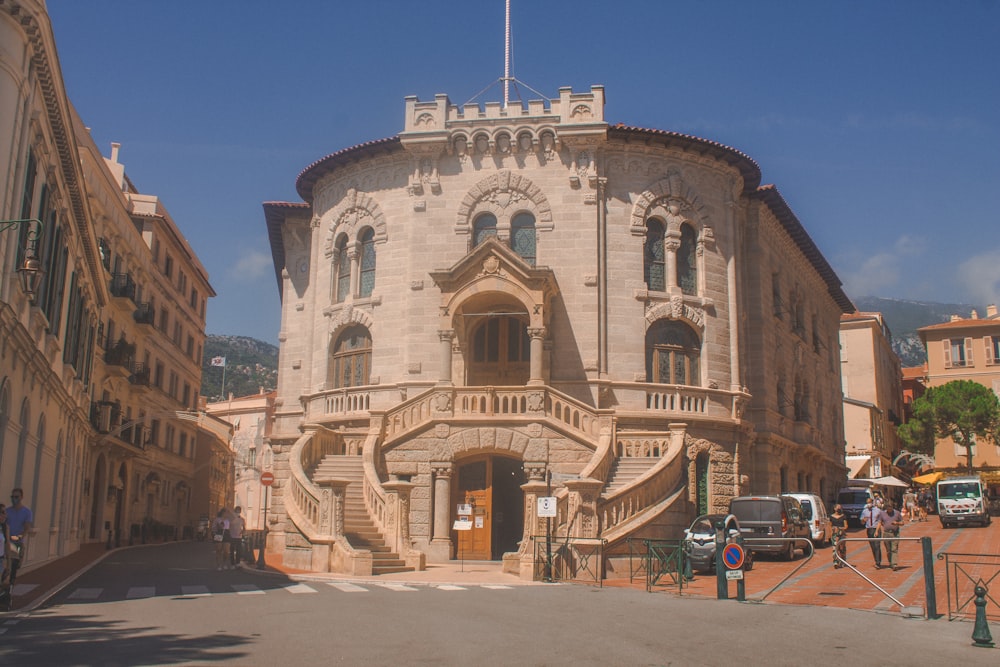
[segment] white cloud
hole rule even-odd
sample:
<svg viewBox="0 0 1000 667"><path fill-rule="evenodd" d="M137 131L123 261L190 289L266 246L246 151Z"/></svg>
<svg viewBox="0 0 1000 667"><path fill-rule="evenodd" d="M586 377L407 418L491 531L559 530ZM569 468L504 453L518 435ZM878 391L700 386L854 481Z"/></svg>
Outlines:
<svg viewBox="0 0 1000 667"><path fill-rule="evenodd" d="M959 265L956 272L958 280L975 303L984 304L995 304L1000 303L1000 248L989 251L972 256Z"/></svg>
<svg viewBox="0 0 1000 667"><path fill-rule="evenodd" d="M239 257L229 270L228 274L230 278L244 280L252 280L271 275L273 268L272 259L270 255L254 250L249 250Z"/></svg>
<svg viewBox="0 0 1000 667"><path fill-rule="evenodd" d="M905 268L913 266L913 260L923 254L926 245L921 238L904 235L896 240L891 249L868 256L859 256L847 262L847 270L839 276L843 282L845 290L848 294L856 296L873 295L883 295L896 292L904 278Z"/></svg>

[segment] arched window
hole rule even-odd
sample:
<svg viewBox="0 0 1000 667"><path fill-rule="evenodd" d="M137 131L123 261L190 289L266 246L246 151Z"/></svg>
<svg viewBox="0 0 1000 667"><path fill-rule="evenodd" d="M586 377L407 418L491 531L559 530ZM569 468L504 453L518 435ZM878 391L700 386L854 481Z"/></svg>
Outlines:
<svg viewBox="0 0 1000 667"><path fill-rule="evenodd" d="M348 328L339 335L332 346L328 379L333 388L363 386L370 383L371 352L372 346L370 334L363 325L355 325Z"/></svg>
<svg viewBox="0 0 1000 667"><path fill-rule="evenodd" d="M475 220L473 226L473 231L472 246L476 247L489 237L497 235L497 220L494 215L488 213L478 216Z"/></svg>
<svg viewBox="0 0 1000 667"><path fill-rule="evenodd" d="M338 240L336 245L337 269L335 290L336 302L342 302L350 295L351 262L347 252L347 240L346 236L341 236Z"/></svg>
<svg viewBox="0 0 1000 667"><path fill-rule="evenodd" d="M695 386L699 385L700 348L701 344L697 334L688 326L681 322L669 320L659 320L650 327L646 335L646 375L649 382Z"/></svg>
<svg viewBox="0 0 1000 667"><path fill-rule="evenodd" d="M664 227L662 223L655 219L649 219L646 224L646 236L643 249L644 253L644 279L648 289L652 291L665 291Z"/></svg>
<svg viewBox="0 0 1000 667"><path fill-rule="evenodd" d="M376 259L374 236L374 230L368 227L361 236L360 279L359 296L363 298L371 296L375 283Z"/></svg>
<svg viewBox="0 0 1000 667"><path fill-rule="evenodd" d="M22 479L24 462L29 434L30 411L27 398L22 403L20 415L20 430L15 465L14 486L18 487L23 486Z"/></svg>
<svg viewBox="0 0 1000 667"><path fill-rule="evenodd" d="M697 271L696 236L692 226L682 223L680 245L677 252L677 283L681 288L683 294L694 296L697 292Z"/></svg>
<svg viewBox="0 0 1000 667"><path fill-rule="evenodd" d="M5 436L9 420L9 396L6 377L0 380L0 460L3 456Z"/></svg>
<svg viewBox="0 0 1000 667"><path fill-rule="evenodd" d="M528 213L521 213L514 216L511 223L511 237L510 242L511 248L531 266L535 266L536 258L536 241L534 216Z"/></svg>

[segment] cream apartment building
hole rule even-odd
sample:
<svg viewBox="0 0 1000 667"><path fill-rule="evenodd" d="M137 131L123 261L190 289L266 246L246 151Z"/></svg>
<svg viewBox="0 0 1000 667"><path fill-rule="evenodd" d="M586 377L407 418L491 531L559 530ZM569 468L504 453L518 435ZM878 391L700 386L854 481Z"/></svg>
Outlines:
<svg viewBox="0 0 1000 667"><path fill-rule="evenodd" d="M902 448L895 429L902 423L904 412L901 362L891 347L892 334L880 312L857 312L842 315L840 326L840 352L846 456L851 478L876 478L893 474L893 462Z"/></svg>
<svg viewBox="0 0 1000 667"><path fill-rule="evenodd" d="M191 522L190 503L196 430L192 418L198 394L206 299L214 294L201 264L157 198L139 193L127 177L113 146L111 158L103 158L66 97L57 52L44 1L0 2L0 157L0 306L0 493L20 485L35 516L25 568L34 567L75 550L90 541L118 543L141 537L143 525L166 537L180 536ZM30 256L36 259L43 271L31 294L22 287L18 270Z"/></svg>
<svg viewBox="0 0 1000 667"><path fill-rule="evenodd" d="M991 389L1000 397L1000 316L995 305L989 305L982 319L974 310L970 318L953 316L950 321L921 328L918 332L925 346L928 358L925 383L927 387L939 386L953 380L967 380L977 382ZM991 485L1000 487L1000 443L985 442L974 445L973 466L986 475ZM934 454L936 470L965 471L967 462L965 448L950 441L937 442Z"/></svg>
<svg viewBox="0 0 1000 667"><path fill-rule="evenodd" d="M264 209L282 304L278 385L271 442L276 477L268 547L289 565L318 571L383 572L459 558L493 560L524 577L535 576L538 542L550 507L554 533L572 540L606 540L607 550L623 549L627 537L676 537L698 512L725 511L731 496L807 489L829 496L846 477L838 336L840 314L854 310L833 271L776 188L762 183L758 165L737 150L708 140L661 130L607 124L602 86L581 92L561 88L557 98L504 107L499 103L458 107L442 94L427 102L407 97L400 134L340 150L306 167L295 182L301 202L267 202Z"/></svg>

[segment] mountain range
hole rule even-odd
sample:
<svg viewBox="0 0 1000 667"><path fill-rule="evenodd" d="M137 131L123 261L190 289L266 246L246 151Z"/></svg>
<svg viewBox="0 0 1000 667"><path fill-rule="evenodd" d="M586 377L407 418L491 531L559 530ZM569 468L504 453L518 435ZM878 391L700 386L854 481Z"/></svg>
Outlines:
<svg viewBox="0 0 1000 667"><path fill-rule="evenodd" d="M211 401L220 400L231 394L238 397L276 389L277 378L278 347L253 338L242 336L208 334L205 345L201 393ZM852 300L858 310L865 312L881 312L892 334L892 347L905 367L924 365L926 353L917 333L918 328L950 320L951 315L969 317L973 310L984 310L968 304L926 302L870 296L863 296ZM224 366L212 365L212 359L225 359Z"/></svg>

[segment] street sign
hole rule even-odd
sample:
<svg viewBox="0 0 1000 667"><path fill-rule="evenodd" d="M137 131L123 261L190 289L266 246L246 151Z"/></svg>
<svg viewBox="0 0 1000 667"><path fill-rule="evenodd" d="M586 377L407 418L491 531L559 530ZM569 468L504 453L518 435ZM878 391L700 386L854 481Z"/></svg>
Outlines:
<svg viewBox="0 0 1000 667"><path fill-rule="evenodd" d="M738 580L743 580L744 576L743 570L726 570L726 577L727 581Z"/></svg>
<svg viewBox="0 0 1000 667"><path fill-rule="evenodd" d="M537 497L537 516L540 518L553 518L557 516L557 501L555 497Z"/></svg>
<svg viewBox="0 0 1000 667"><path fill-rule="evenodd" d="M472 530L473 526L472 521L470 521L468 517L460 518L454 521L453 526L453 530L460 531L467 531Z"/></svg>
<svg viewBox="0 0 1000 667"><path fill-rule="evenodd" d="M726 545L723 550L723 561L728 569L733 570L739 570L744 565L745 554L743 548L738 544L732 543Z"/></svg>
<svg viewBox="0 0 1000 667"><path fill-rule="evenodd" d="M260 483L264 486L268 486L272 485L275 479L273 473L269 472L262 472L260 476Z"/></svg>

